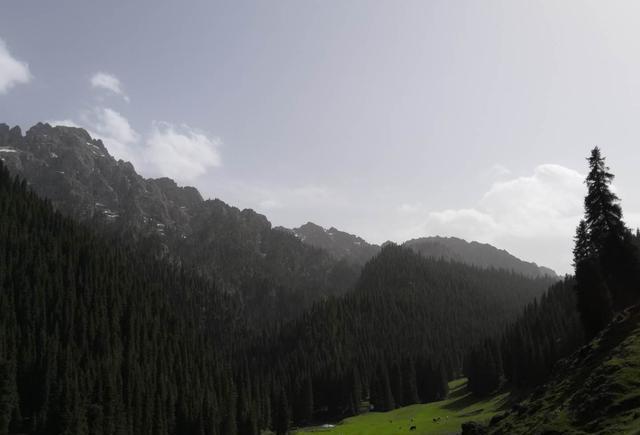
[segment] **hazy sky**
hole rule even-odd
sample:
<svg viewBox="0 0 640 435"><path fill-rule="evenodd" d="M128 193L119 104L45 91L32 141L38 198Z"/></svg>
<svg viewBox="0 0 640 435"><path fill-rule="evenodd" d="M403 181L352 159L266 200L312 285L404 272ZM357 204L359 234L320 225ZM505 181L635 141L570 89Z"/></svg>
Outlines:
<svg viewBox="0 0 640 435"><path fill-rule="evenodd" d="M582 209L584 159L593 145L600 145L614 173L628 224L640 225L640 2L538 1L240 1L217 2L117 1L20 1L2 2L0 16L0 122L28 127L39 120L80 125L102 138L114 156L131 160L144 176L166 175L199 188L204 195L263 212L276 225L297 226L310 220L327 227L332 225L376 242L439 234L490 242L523 258L566 272L570 270L571 240Z"/></svg>

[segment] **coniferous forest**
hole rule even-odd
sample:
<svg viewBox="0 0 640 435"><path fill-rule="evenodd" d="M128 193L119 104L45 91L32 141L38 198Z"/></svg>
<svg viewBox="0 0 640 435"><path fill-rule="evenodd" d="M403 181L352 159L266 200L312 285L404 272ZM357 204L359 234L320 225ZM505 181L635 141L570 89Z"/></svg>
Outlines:
<svg viewBox="0 0 640 435"><path fill-rule="evenodd" d="M481 397L504 387L522 392L540 385L553 373L555 365L604 328L616 313L637 301L640 272L637 237L624 225L619 200L609 187L613 177L596 147L590 155L584 218L577 227L574 254L576 276L535 278L504 269L483 268L446 259L426 257L406 246L387 243L361 269L352 289L336 296L330 291L295 315L283 315L281 320L257 320L245 293L220 289L212 268L200 269L197 263L150 248L146 236L130 238L101 226L90 226L56 211L51 203L35 194L26 181L0 165L0 286L0 433L61 434L258 434L267 429L282 435L294 427L343 418L371 410L378 412L447 398L449 380L467 376L469 391ZM228 257L227 267L242 268L241 259Z"/></svg>
<svg viewBox="0 0 640 435"><path fill-rule="evenodd" d="M244 255L235 255L232 245L253 232L230 232L239 222L221 202L213 205L223 216L209 215L212 223L221 221L226 229L205 229L188 243L196 243L209 230L221 244L207 244L204 252L182 256L186 244L167 252L159 243L158 234L134 228L116 230L107 223L81 219L55 209L53 203L35 193L26 180L0 165L0 433L59 434L258 434L266 430L285 435L294 427L335 420L369 411L382 412L413 404L445 400L449 381L465 376L470 393L482 397L506 388L518 394L542 385L553 374L556 364L600 332L616 314L638 300L640 278L639 237L624 225L619 199L610 188L613 177L597 147L590 155L584 218L577 227L574 252L575 277L531 276L512 270L467 264L443 257L424 256L412 247L386 243L360 268L357 263L333 262L318 248L308 248L286 231L263 232L270 261L278 266L263 268L252 258L247 269ZM259 295L288 277L301 277L276 298ZM261 318L267 307L255 305L259 301L270 304L271 316ZM329 286L315 296L309 284ZM242 276L235 289L228 287L234 276ZM322 263L321 269L313 268L314 257Z"/></svg>
<svg viewBox="0 0 640 435"><path fill-rule="evenodd" d="M42 433L255 433L263 427L284 433L291 424L302 424L320 416L334 418L356 414L366 399L377 411L445 397L447 381L460 373L463 350L476 340L494 335L516 316L519 309L543 292L552 280L534 279L502 270L486 270L442 260L425 259L407 248L389 245L365 267L351 294L320 301L294 321L275 324L259 332L246 323L242 303L235 295L217 290L212 281L183 265L176 266L112 235L99 234L63 216L29 190L25 182L2 168L2 376L2 431Z"/></svg>

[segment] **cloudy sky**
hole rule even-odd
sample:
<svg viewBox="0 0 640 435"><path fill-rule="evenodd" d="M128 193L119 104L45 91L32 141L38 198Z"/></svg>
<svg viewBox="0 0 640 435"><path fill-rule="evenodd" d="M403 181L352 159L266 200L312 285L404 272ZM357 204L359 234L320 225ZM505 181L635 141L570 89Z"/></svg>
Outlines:
<svg viewBox="0 0 640 435"><path fill-rule="evenodd" d="M586 154L599 144L616 176L616 186L629 225L640 225L640 55L640 3L575 1L256 1L200 2L110 1L4 2L0 19L0 122L27 128L39 120L81 126L104 141L114 156L132 161L144 176L168 176L199 188L205 195L265 213L275 225L297 226L309 220L358 234L373 242L396 241L427 235L451 235L492 243L523 258L566 272L570 270L571 237L582 210Z"/></svg>

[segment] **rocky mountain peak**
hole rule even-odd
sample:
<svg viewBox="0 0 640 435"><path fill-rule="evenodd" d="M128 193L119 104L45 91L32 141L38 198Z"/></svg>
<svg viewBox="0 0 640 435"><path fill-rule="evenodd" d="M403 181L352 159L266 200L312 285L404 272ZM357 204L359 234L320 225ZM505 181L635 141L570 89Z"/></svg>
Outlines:
<svg viewBox="0 0 640 435"><path fill-rule="evenodd" d="M312 222L308 222L305 224L292 230L295 235L306 244L325 250L336 258L346 260L351 263L356 264L364 264L379 251L379 246L370 244L358 236L341 231L333 227L326 229Z"/></svg>

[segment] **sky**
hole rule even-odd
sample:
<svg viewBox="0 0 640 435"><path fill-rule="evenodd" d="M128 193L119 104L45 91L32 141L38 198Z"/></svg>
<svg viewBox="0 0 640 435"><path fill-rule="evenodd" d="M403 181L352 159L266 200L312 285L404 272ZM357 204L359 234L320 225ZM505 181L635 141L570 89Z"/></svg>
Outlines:
<svg viewBox="0 0 640 435"><path fill-rule="evenodd" d="M490 243L562 273L571 271L572 237L583 210L585 159L593 146L600 146L613 173L627 223L634 228L640 225L640 170L640 3L632 1L384 1L171 1L24 1L3 3L0 18L0 121L27 129L38 121L80 126L102 140L114 156L131 162L146 177L168 176L199 189L203 195L264 213L274 225L293 227L309 221L351 232L377 243L434 235L454 236Z"/></svg>

